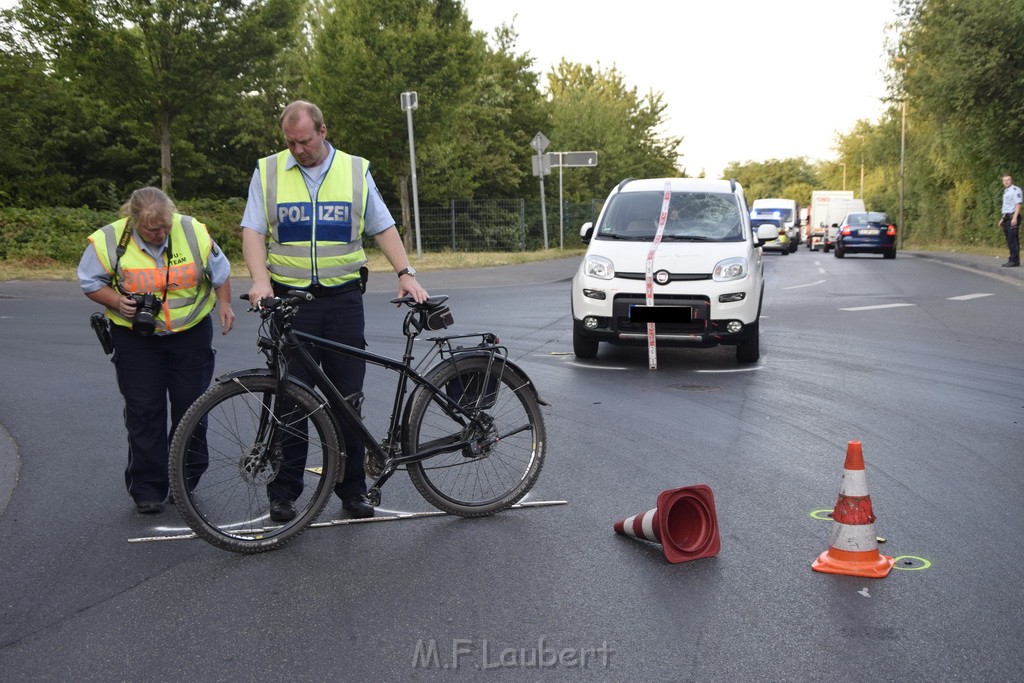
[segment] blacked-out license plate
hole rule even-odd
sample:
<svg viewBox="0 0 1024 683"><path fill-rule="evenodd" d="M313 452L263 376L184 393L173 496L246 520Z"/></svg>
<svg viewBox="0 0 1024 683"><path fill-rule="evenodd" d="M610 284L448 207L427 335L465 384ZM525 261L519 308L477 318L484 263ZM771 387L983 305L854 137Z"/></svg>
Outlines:
<svg viewBox="0 0 1024 683"><path fill-rule="evenodd" d="M692 308L688 306L657 306L631 305L629 309L629 318L631 322L644 323L689 323L692 319Z"/></svg>

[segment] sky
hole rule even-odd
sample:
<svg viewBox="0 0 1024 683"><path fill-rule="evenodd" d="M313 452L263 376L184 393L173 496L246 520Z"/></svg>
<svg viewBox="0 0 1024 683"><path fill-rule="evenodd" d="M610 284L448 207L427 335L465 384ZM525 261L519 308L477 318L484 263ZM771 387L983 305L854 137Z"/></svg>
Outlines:
<svg viewBox="0 0 1024 683"><path fill-rule="evenodd" d="M662 94L667 108L665 133L683 138L681 164L690 176L705 172L708 177L720 177L727 163L805 157L812 162L835 159L836 133L848 133L859 118L877 122L884 108L887 26L894 21L895 0L740 0L713 2L706 0L629 0L622 4L576 0L462 0L475 29L491 34L502 23L511 24L518 35L515 51L535 58L534 70L543 76L562 59L607 70L615 66L627 84L642 96L653 90ZM556 139L548 150L558 150Z"/></svg>

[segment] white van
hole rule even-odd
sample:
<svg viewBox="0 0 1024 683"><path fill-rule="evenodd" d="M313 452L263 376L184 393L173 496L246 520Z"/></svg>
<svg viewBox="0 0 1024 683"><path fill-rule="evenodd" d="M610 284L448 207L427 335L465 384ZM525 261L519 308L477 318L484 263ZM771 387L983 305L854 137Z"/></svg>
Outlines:
<svg viewBox="0 0 1024 683"><path fill-rule="evenodd" d="M739 362L755 362L760 358L759 321L763 291L762 244L779 236L776 226L764 225L754 235L742 188L736 181L685 178L624 180L608 196L595 225L588 222L579 231L588 249L572 281L573 349L578 358L595 358L601 342L626 345L647 343L647 322L655 323L656 344L704 347L734 345ZM649 260L654 306L648 306L646 292Z"/></svg>
<svg viewBox="0 0 1024 683"><path fill-rule="evenodd" d="M795 252L801 240L801 224L799 208L795 200L780 198L758 198L751 204L751 211L761 216L768 215L775 215L783 221L789 239L791 252Z"/></svg>

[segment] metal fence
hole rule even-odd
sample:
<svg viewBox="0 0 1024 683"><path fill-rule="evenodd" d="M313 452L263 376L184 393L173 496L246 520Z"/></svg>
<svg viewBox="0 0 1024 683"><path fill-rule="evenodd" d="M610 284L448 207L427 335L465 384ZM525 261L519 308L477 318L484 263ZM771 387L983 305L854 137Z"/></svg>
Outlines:
<svg viewBox="0 0 1024 683"><path fill-rule="evenodd" d="M423 251L527 251L548 248L573 248L582 246L579 234L580 225L588 221L595 221L601 206L597 200L582 204L563 204L561 222L558 203L546 202L547 226L547 241L546 245L540 202L529 202L523 199L493 199L453 200L447 206L425 205L419 206L420 238ZM401 225L402 217L401 207L389 207L397 222ZM408 231L414 234L414 218L410 215Z"/></svg>

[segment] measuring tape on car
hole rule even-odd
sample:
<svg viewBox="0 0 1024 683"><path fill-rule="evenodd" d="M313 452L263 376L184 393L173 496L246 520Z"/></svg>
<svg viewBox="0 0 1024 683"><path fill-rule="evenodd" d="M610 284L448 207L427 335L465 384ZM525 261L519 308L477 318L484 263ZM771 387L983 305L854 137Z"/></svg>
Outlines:
<svg viewBox="0 0 1024 683"><path fill-rule="evenodd" d="M671 183L666 181L664 189L662 205L656 232L647 256L645 271L646 306L654 306L653 283L653 262L655 253L661 241L666 223L671 195ZM657 369L657 356L655 326L655 322L647 322L647 330L649 369Z"/></svg>

